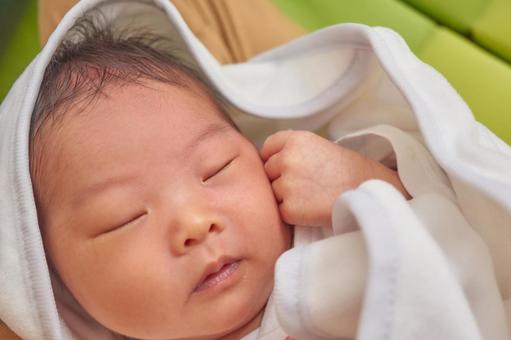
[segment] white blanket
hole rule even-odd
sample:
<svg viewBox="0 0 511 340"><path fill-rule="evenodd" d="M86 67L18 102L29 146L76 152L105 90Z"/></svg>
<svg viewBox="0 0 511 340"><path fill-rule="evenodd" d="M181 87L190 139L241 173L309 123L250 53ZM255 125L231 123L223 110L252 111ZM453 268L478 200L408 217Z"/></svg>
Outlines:
<svg viewBox="0 0 511 340"><path fill-rule="evenodd" d="M338 327L345 314L343 299L350 296L349 285L337 286L347 278L342 274L359 267L354 256L348 264L342 244L364 250L367 272L357 273L366 280L357 334L357 339L507 339L511 310L511 148L474 120L468 107L440 74L417 59L398 35L390 30L353 24L332 26L260 55L243 64L221 66L190 31L175 8L166 0L141 1L120 0L103 3L109 19L118 26L148 25L165 34L173 36L190 58L233 107L235 119L255 142L259 143L272 131L288 127L312 130L325 127L332 139L344 138L342 142L374 158L395 153L401 179L415 199L407 203L393 188L381 182L369 182L339 198L333 211L336 236L293 249L279 259L275 297L277 317L281 327L301 340L339 338ZM96 0L84 0L66 15L44 48L19 78L0 108L0 318L24 339L72 339L71 333L55 307L66 302L52 288L39 230L28 166L28 138L31 114L45 68L56 48L76 19L86 10L104 2ZM108 332L70 307L66 320L74 317L87 334L96 334L96 339L109 337ZM432 155L427 161L416 158L417 154ZM300 275L284 275L284 270L299 271ZM279 277L305 278L293 282ZM321 275L325 280L312 280Z"/></svg>

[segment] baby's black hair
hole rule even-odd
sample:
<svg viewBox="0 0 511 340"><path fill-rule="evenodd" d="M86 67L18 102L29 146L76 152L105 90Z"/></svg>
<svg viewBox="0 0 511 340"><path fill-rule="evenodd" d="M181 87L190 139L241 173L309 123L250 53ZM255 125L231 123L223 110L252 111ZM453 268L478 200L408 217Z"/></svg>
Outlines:
<svg viewBox="0 0 511 340"><path fill-rule="evenodd" d="M46 68L32 115L30 134L31 143L36 138L41 127L48 123L56 123L72 107L76 110L77 106L84 108L102 96L107 96L105 89L107 85L123 86L129 84L144 85L144 81L152 80L200 92L208 97L214 104L222 116L235 128L239 130L226 111L223 100L216 92L187 61L179 56L183 54L169 38L141 29L115 29L108 23L97 9L96 11L79 19L70 30L67 38L60 44Z"/></svg>

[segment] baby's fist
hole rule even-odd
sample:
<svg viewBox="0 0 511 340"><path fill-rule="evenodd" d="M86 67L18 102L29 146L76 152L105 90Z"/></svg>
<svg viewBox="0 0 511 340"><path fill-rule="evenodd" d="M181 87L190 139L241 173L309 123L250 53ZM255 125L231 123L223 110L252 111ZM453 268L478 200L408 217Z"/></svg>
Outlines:
<svg viewBox="0 0 511 340"><path fill-rule="evenodd" d="M374 178L385 180L394 185L406 195L406 191L402 185L396 172L379 163L351 150L342 147L311 132L287 130L278 132L268 137L260 151L266 173L271 182L274 193L279 205L281 217L286 223L291 224L331 227L331 210L338 195L345 191L356 188L364 181Z"/></svg>
<svg viewBox="0 0 511 340"><path fill-rule="evenodd" d="M311 132L287 130L278 132L267 138L260 152L262 158L265 163L265 171L272 184L273 191L278 202L281 216L286 223L291 224L321 226L331 226L331 209L337 196L344 188L354 186L348 181L355 174L347 173L351 170L350 159L345 154L345 150L333 143Z"/></svg>

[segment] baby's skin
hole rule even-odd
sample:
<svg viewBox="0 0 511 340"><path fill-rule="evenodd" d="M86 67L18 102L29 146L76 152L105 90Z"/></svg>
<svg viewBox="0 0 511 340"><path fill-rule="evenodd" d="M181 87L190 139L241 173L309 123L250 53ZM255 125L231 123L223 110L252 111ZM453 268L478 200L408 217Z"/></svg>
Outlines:
<svg viewBox="0 0 511 340"><path fill-rule="evenodd" d="M287 224L331 227L331 213L334 202L341 193L356 188L363 182L370 179L378 179L386 181L394 185L406 198L410 197L400 180L397 172L356 152L339 146L311 132L287 130L278 132L267 138L260 151L268 178L271 180L274 193L279 205L280 216Z"/></svg>
<svg viewBox="0 0 511 340"><path fill-rule="evenodd" d="M273 288L274 266L277 259L291 244L290 224L329 226L333 201L339 194L370 178L386 179L405 193L396 172L309 132L283 131L269 137L260 151L222 117L212 100L198 88L187 89L148 80L145 85L106 86L105 94L82 112L68 112L56 126L43 126L38 143L34 147L36 161L32 170L40 224L49 264L80 305L95 319L109 329L129 337L145 339L239 339L260 325L266 302Z"/></svg>

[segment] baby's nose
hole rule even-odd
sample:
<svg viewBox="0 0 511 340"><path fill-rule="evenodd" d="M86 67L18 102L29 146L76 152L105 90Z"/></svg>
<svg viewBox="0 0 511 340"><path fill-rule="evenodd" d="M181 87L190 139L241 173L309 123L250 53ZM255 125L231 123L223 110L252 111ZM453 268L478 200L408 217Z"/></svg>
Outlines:
<svg viewBox="0 0 511 340"><path fill-rule="evenodd" d="M177 227L171 232L176 234L172 238L172 250L177 255L184 255L192 248L204 242L210 234L219 233L224 229L223 225L216 220L213 215L205 211L201 211L200 209L188 209L185 211L181 211Z"/></svg>

